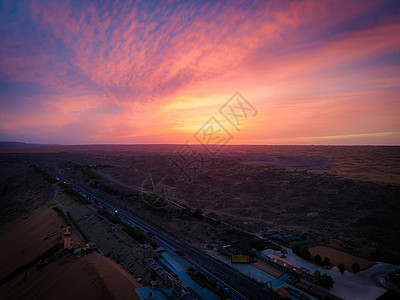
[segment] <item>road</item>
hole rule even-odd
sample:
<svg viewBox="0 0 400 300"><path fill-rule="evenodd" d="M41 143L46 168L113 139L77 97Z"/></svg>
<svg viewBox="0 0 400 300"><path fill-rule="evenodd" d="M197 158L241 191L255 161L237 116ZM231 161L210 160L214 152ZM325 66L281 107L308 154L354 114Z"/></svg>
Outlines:
<svg viewBox="0 0 400 300"><path fill-rule="evenodd" d="M182 251L186 256L185 260L191 265L202 271L206 275L217 281L221 286L229 291L232 299L278 299L276 295L273 291L266 288L224 265L220 262L215 260L209 256L192 247L170 237L153 226L150 225L118 207L100 198L83 188L75 184L66 178L61 176L55 171L41 164L34 163L57 179L66 183L73 189L91 201L94 205L99 206L98 203L101 203L101 207L106 208L107 210L118 214L122 221L128 224L139 227L146 232L152 232L154 235L154 240L159 244L168 249L172 249L173 253L178 249Z"/></svg>

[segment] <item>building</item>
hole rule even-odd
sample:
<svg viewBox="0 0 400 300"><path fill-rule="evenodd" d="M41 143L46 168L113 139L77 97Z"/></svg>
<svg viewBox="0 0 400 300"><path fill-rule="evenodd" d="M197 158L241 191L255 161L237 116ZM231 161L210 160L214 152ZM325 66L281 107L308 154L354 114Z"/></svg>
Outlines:
<svg viewBox="0 0 400 300"><path fill-rule="evenodd" d="M187 300L195 300L199 299L195 296L180 283L177 278L168 273L160 264L153 259L149 257L145 262L147 268L155 275L156 279L149 282L152 287L163 288L172 288L172 299Z"/></svg>
<svg viewBox="0 0 400 300"><path fill-rule="evenodd" d="M293 272L297 273L298 275L305 274L309 274L310 272L309 270L303 267L295 265L295 264L283 258L276 256L272 254L267 254L269 255L266 255L268 262L278 268L286 272L292 273Z"/></svg>
<svg viewBox="0 0 400 300"><path fill-rule="evenodd" d="M150 244L142 244L141 246L140 244L140 249L138 254L139 262L143 264L149 259L154 259L159 257L160 255L159 253L154 251Z"/></svg>

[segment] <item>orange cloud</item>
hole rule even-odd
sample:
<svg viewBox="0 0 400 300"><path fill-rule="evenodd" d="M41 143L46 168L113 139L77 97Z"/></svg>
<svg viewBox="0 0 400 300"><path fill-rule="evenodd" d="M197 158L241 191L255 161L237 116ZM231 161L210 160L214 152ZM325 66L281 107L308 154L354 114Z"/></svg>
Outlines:
<svg viewBox="0 0 400 300"><path fill-rule="evenodd" d="M397 117L400 112L398 99L399 81L397 52L400 44L398 13L389 9L392 1L363 1L359 2L310 0L292 2L268 1L212 3L207 1L192 3L163 2L154 8L146 2L117 2L100 5L95 2L78 3L70 2L32 2L28 5L3 6L6 12L0 12L2 32L6 33L0 41L0 82L11 87L1 93L0 110L0 133L8 136L42 131L44 136L55 137L57 132L67 133L82 126L86 135L79 138L87 142L182 142L192 135L238 89L260 112L235 139L261 141L307 137L338 136L351 136L381 132L399 132Z"/></svg>

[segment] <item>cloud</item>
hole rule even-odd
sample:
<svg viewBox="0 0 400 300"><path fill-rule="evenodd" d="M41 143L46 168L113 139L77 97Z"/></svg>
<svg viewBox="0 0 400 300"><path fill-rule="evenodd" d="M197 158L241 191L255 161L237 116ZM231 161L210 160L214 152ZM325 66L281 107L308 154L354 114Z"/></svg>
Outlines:
<svg viewBox="0 0 400 300"><path fill-rule="evenodd" d="M286 126L292 126L291 132L297 136L304 136L296 128L305 132L314 130L314 125L327 116L351 122L348 110L358 106L359 114L352 118L355 131L369 127L361 122L369 117L375 120L388 115L388 106L398 110L392 94L399 89L398 60L400 26L398 20L400 6L393 1L360 1L356 2L304 0L288 2L280 1L203 1L189 2L171 1L155 4L150 1L97 2L55 1L5 2L0 11L0 129L23 133L33 128L50 138L54 137L43 127L49 127L64 134L74 134L65 128L79 129L77 123L89 137L76 137L77 141L95 141L108 140L128 142L140 135L144 140L159 139L164 131L181 138L182 128L191 128L212 114L219 102L238 90L255 99L261 110L266 112L265 123L268 118L276 119L276 132L287 132ZM382 132L396 131L397 124L393 122L382 127ZM331 135L335 135L332 122L323 128ZM272 109L280 119L268 114L268 105L277 107ZM333 97L333 95L357 93L356 97ZM375 109L381 110L379 117L371 114ZM291 123L286 121L287 115L292 117Z"/></svg>

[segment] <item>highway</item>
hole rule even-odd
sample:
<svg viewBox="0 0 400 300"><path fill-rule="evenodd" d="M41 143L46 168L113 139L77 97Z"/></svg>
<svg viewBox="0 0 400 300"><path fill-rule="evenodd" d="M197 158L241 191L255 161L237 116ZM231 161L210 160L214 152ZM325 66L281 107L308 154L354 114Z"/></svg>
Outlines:
<svg viewBox="0 0 400 300"><path fill-rule="evenodd" d="M100 198L83 188L77 185L66 178L60 175L55 171L41 164L33 163L37 166L46 171L55 178L66 183L74 190L89 200L95 206L104 208L111 212L116 213L121 219L125 223L141 228L145 233L150 232L154 234L153 239L160 245L166 249L170 249L175 256L175 250L181 250L186 256L185 261L189 264L200 270L209 277L214 279L219 285L230 293L232 299L244 300L247 299L278 299L275 293L235 271L196 249L170 237L166 234L157 229L120 208Z"/></svg>

